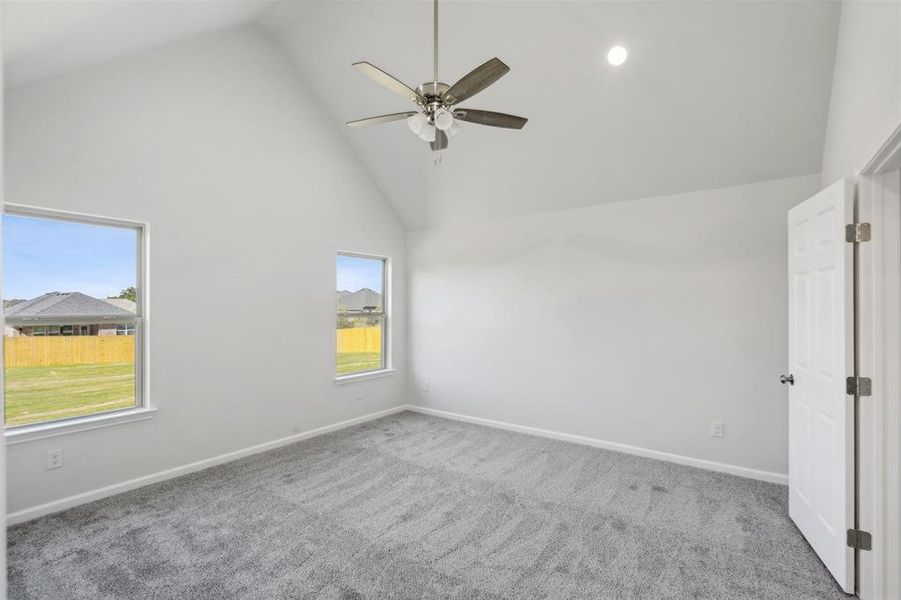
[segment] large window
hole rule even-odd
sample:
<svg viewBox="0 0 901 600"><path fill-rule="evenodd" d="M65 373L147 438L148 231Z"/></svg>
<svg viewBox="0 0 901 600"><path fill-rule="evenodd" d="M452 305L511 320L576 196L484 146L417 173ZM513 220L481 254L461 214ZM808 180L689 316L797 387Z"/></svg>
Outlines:
<svg viewBox="0 0 901 600"><path fill-rule="evenodd" d="M3 232L4 373L5 426L14 428L142 407L142 350L143 228L138 224L28 209L8 207L2 218Z"/></svg>
<svg viewBox="0 0 901 600"><path fill-rule="evenodd" d="M387 260L383 258L341 253L337 255L337 284L336 299L337 321L337 343L336 372L339 377L382 370L388 367L387 348L387 289L386 282Z"/></svg>

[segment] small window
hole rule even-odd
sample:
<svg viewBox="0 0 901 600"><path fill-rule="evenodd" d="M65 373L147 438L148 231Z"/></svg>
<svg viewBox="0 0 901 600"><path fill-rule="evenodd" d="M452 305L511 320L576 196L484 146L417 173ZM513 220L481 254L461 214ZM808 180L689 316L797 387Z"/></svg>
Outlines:
<svg viewBox="0 0 901 600"><path fill-rule="evenodd" d="M336 300L337 322L337 345L336 370L338 377L382 370L388 367L387 347L387 288L386 281L387 259L383 258L348 254L337 254L337 281Z"/></svg>
<svg viewBox="0 0 901 600"><path fill-rule="evenodd" d="M31 335L36 336L57 336L61 335L61 326L50 326L36 325L32 327L32 331ZM7 324L12 320L7 317Z"/></svg>
<svg viewBox="0 0 901 600"><path fill-rule="evenodd" d="M142 389L141 309L143 228L137 224L8 206L2 218L3 233L4 357L5 426L14 428L145 406Z"/></svg>

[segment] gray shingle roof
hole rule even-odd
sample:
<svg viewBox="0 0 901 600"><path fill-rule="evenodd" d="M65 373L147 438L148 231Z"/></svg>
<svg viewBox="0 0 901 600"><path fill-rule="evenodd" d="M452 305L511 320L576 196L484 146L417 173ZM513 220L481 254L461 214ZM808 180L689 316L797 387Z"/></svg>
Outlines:
<svg viewBox="0 0 901 600"><path fill-rule="evenodd" d="M136 303L131 300L123 298L107 298L103 301L112 305L126 310L132 313L136 313Z"/></svg>
<svg viewBox="0 0 901 600"><path fill-rule="evenodd" d="M76 318L93 317L103 318L128 317L134 317L133 313L104 301L79 292L51 292L36 298L15 304L7 309L6 314L7 319L27 318L31 319L72 317Z"/></svg>
<svg viewBox="0 0 901 600"><path fill-rule="evenodd" d="M351 292L344 290L337 292L337 306L338 310L353 312L357 312L362 311L364 307L375 307L382 308L382 298L380 294L368 288L364 288L355 292Z"/></svg>

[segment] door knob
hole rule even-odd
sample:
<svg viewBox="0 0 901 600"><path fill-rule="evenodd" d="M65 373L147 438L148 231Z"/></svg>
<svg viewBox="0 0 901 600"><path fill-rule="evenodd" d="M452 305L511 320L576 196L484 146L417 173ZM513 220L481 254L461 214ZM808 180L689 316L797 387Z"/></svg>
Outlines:
<svg viewBox="0 0 901 600"><path fill-rule="evenodd" d="M780 377L780 381L783 385L787 383L791 385L794 385L794 378L792 374L788 374L790 375L781 375Z"/></svg>

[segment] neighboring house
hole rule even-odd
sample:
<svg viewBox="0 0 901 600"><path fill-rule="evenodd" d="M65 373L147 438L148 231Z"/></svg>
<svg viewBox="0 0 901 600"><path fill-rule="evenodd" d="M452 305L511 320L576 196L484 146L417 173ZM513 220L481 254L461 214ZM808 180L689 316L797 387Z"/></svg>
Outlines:
<svg viewBox="0 0 901 600"><path fill-rule="evenodd" d="M124 298L108 298L103 301L115 306L126 310L134 314L136 310L136 305L134 301Z"/></svg>
<svg viewBox="0 0 901 600"><path fill-rule="evenodd" d="M363 288L355 292L344 290L337 292L337 308L338 312L347 313L360 313L377 312L382 309L382 295L368 288Z"/></svg>
<svg viewBox="0 0 901 600"><path fill-rule="evenodd" d="M133 319L135 312L135 305L133 301L122 299L100 300L79 292L51 292L35 298L6 306L4 335L8 337L25 336L96 336L133 335L135 330Z"/></svg>

